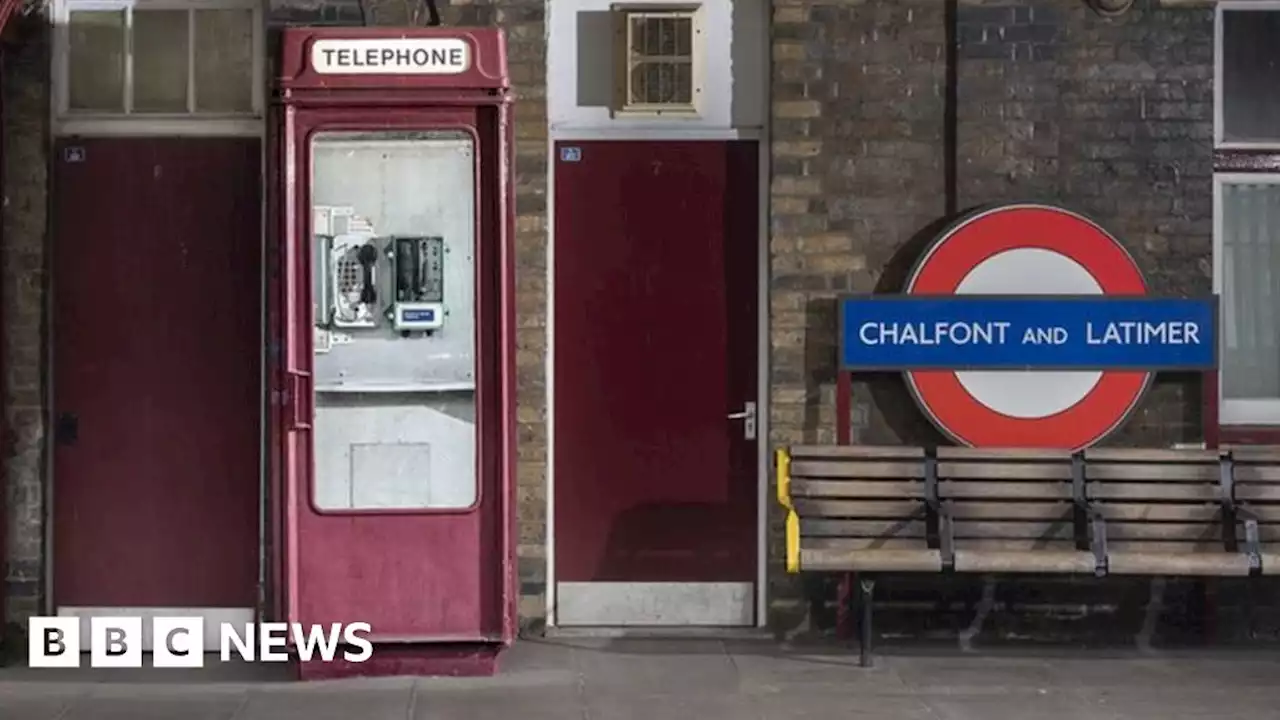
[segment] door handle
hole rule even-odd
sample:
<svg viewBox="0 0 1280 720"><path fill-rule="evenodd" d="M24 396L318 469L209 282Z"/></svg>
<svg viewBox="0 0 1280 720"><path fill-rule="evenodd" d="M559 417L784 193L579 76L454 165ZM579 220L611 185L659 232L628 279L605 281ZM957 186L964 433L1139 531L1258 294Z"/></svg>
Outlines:
<svg viewBox="0 0 1280 720"><path fill-rule="evenodd" d="M757 435L757 402L745 402L743 411L731 413L726 418L733 420L739 419L744 421L743 426L744 439L749 440L755 440Z"/></svg>
<svg viewBox="0 0 1280 720"><path fill-rule="evenodd" d="M55 429L55 439L58 444L65 445L74 445L78 439L78 417L72 413L62 412L57 418Z"/></svg>

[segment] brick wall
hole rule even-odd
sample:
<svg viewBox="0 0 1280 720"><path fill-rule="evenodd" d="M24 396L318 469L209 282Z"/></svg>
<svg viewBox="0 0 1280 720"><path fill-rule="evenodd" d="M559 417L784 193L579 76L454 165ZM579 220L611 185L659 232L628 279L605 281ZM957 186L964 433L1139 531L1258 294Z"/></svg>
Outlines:
<svg viewBox="0 0 1280 720"><path fill-rule="evenodd" d="M1117 18L1101 18L1080 2L996 0L774 0L772 251L773 443L834 440L834 297L841 292L897 291L913 263L950 213L995 201L1048 201L1087 213L1119 237L1136 259L1156 292L1202 294L1211 288L1213 13L1207 8L1159 9L1154 0L1138 0L1134 11ZM854 437L858 442L927 444L941 441L913 404L899 376L864 378L855 384ZM1163 377L1112 443L1158 445L1200 441L1200 387L1196 377ZM802 588L782 574L776 558L782 543L774 541L775 612L803 617ZM1086 588L1056 593L1055 601L1102 607ZM1127 603L1147 604L1149 587L1121 590ZM981 582L956 592L982 595ZM1175 588L1170 597L1192 597ZM936 600L937 586L924 591Z"/></svg>
<svg viewBox="0 0 1280 720"><path fill-rule="evenodd" d="M43 568L44 409L45 384L43 331L46 276L47 166L49 96L47 88L47 28L41 15L29 18L14 18L10 22L18 24L15 42L6 52L4 72L3 242L0 248L4 340L3 349L5 424L8 432L4 447L4 476L6 481L7 567L4 586L5 616L15 624L40 611Z"/></svg>

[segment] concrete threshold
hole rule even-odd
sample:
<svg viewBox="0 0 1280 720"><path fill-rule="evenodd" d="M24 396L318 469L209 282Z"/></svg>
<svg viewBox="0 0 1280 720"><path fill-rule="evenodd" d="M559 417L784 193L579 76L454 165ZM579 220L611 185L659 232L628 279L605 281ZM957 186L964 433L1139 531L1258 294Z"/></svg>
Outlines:
<svg viewBox="0 0 1280 720"><path fill-rule="evenodd" d="M546 627L543 633L543 637L568 639L585 638L668 639L676 640L699 639L724 640L775 640L776 636L767 628L662 626L599 627L588 626L575 626L571 627Z"/></svg>

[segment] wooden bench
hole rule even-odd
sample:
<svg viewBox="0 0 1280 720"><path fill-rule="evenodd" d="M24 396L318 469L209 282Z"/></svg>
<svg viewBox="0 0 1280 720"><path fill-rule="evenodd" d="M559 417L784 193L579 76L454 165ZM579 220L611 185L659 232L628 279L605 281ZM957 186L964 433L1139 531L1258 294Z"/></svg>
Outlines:
<svg viewBox="0 0 1280 720"><path fill-rule="evenodd" d="M786 511L786 564L789 572L832 572L860 574L862 663L869 664L875 573L1049 574L1208 577L1280 574L1280 451L1259 449L1213 450L1156 450L1092 449L1077 453L1050 450L827 446L804 446L777 452L778 499Z"/></svg>

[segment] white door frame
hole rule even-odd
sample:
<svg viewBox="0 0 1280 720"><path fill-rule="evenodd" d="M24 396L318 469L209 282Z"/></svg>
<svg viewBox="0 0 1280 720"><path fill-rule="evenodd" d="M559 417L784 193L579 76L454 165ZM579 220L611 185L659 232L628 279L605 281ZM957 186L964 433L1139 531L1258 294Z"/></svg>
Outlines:
<svg viewBox="0 0 1280 720"><path fill-rule="evenodd" d="M51 132L54 138L73 136L97 138L124 137L254 137L261 141L260 181L263 198L260 221L262 258L260 337L261 388L260 423L263 432L259 452L259 507L258 566L259 602L270 569L264 543L269 528L264 504L269 481L267 437L268 348L266 251L268 167L266 117L267 74L266 69L266 5L260 0L52 0L49 12L53 26L50 65L50 106ZM251 9L254 13L252 113L214 118L180 114L159 116L111 114L83 116L68 111L69 15L74 10L129 10ZM179 616L204 618L207 640L211 637L216 648L219 623L227 622L239 625L258 620L265 607L221 608L194 607L166 608L56 606L54 580L55 549L54 542L55 446L50 432L46 432L43 510L45 614L81 618L82 637L88 638L88 617L143 617L145 629L152 617ZM43 398L46 430L54 427L56 384L53 353L56 329L51 323L44 339L46 380ZM45 296L45 315L51 322L57 281L56 273L51 273ZM126 93L132 84L132 62L130 58L125 75ZM150 630L145 633L144 650L151 650ZM87 642L82 644L82 652L89 652ZM50 167L59 160L50 157Z"/></svg>

